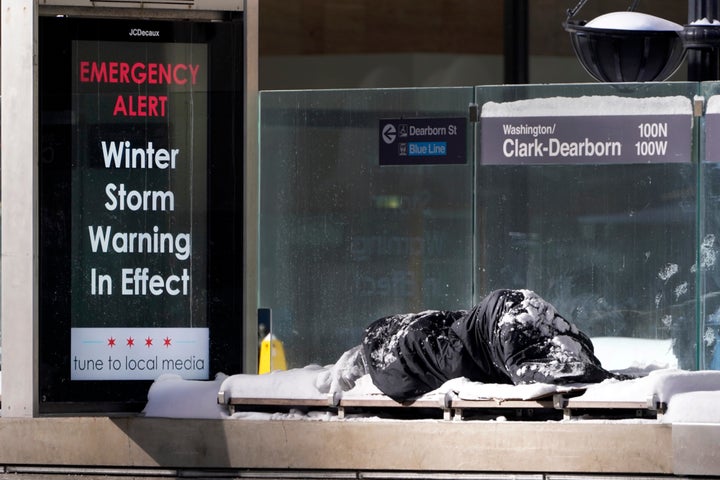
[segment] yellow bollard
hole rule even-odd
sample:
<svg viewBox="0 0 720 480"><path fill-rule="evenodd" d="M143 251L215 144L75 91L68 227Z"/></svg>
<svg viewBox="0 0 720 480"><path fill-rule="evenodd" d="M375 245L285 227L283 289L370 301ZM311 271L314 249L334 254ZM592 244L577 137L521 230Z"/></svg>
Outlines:
<svg viewBox="0 0 720 480"><path fill-rule="evenodd" d="M287 368L283 344L278 338L269 333L261 342L259 360L258 374L262 374L277 370L286 370Z"/></svg>

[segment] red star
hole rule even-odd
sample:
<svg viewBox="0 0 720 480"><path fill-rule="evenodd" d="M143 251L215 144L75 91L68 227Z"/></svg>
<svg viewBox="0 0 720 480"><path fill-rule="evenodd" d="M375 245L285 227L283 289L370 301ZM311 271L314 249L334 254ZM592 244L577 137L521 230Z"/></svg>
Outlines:
<svg viewBox="0 0 720 480"><path fill-rule="evenodd" d="M111 348L115 346L115 344L116 340L112 337L111 337L107 339L108 345Z"/></svg>
<svg viewBox="0 0 720 480"><path fill-rule="evenodd" d="M152 346L152 338L148 337L145 340L145 346L149 347L148 348Z"/></svg>
<svg viewBox="0 0 720 480"><path fill-rule="evenodd" d="M134 339L132 337L128 337L126 341L126 345L131 348L132 347L134 346Z"/></svg>
<svg viewBox="0 0 720 480"><path fill-rule="evenodd" d="M163 342L164 342L164 346L167 347L171 346L171 340L170 338L166 336Z"/></svg>

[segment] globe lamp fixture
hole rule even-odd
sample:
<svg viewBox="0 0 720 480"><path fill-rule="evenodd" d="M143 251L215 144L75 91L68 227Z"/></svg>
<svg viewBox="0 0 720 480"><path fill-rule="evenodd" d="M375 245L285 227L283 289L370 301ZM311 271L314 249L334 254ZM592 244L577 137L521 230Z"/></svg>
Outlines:
<svg viewBox="0 0 720 480"><path fill-rule="evenodd" d="M720 22L702 20L685 26L651 15L634 11L639 0L634 1L627 11L613 12L602 15L590 21L576 20L575 16L588 0L582 0L575 8L569 9L567 18L563 25L570 34L571 42L576 55L584 69L594 78L603 82L636 82L663 81L670 77L681 65L688 49L714 49L720 44Z"/></svg>

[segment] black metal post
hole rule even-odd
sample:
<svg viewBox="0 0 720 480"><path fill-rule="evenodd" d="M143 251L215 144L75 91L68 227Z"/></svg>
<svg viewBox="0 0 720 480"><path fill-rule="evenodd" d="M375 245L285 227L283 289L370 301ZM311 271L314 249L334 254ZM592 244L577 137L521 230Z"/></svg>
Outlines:
<svg viewBox="0 0 720 480"><path fill-rule="evenodd" d="M695 48L687 50L688 74L688 81L707 81L720 79L720 71L719 48L712 46L705 48ZM711 22L718 19L719 9L719 0L689 0L688 5L688 23L692 23L698 20L707 19Z"/></svg>
<svg viewBox="0 0 720 480"><path fill-rule="evenodd" d="M504 82L507 84L525 84L529 82L528 25L528 0L505 0L504 5Z"/></svg>

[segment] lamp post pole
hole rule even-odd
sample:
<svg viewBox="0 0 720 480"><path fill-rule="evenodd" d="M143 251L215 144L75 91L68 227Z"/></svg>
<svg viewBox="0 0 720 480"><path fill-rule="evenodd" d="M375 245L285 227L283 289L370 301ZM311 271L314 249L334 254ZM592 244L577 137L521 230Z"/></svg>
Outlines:
<svg viewBox="0 0 720 480"><path fill-rule="evenodd" d="M692 48L687 51L688 73L688 81L707 81L720 79L720 63L718 55L720 51L717 46L709 45L705 48ZM718 17L719 11L719 0L689 0L688 5L688 21L691 23L701 20L706 19L711 23L715 20L720 20Z"/></svg>
<svg viewBox="0 0 720 480"><path fill-rule="evenodd" d="M528 21L529 9L528 0L505 0L504 5L504 83L509 84L525 84L529 82L528 51Z"/></svg>

